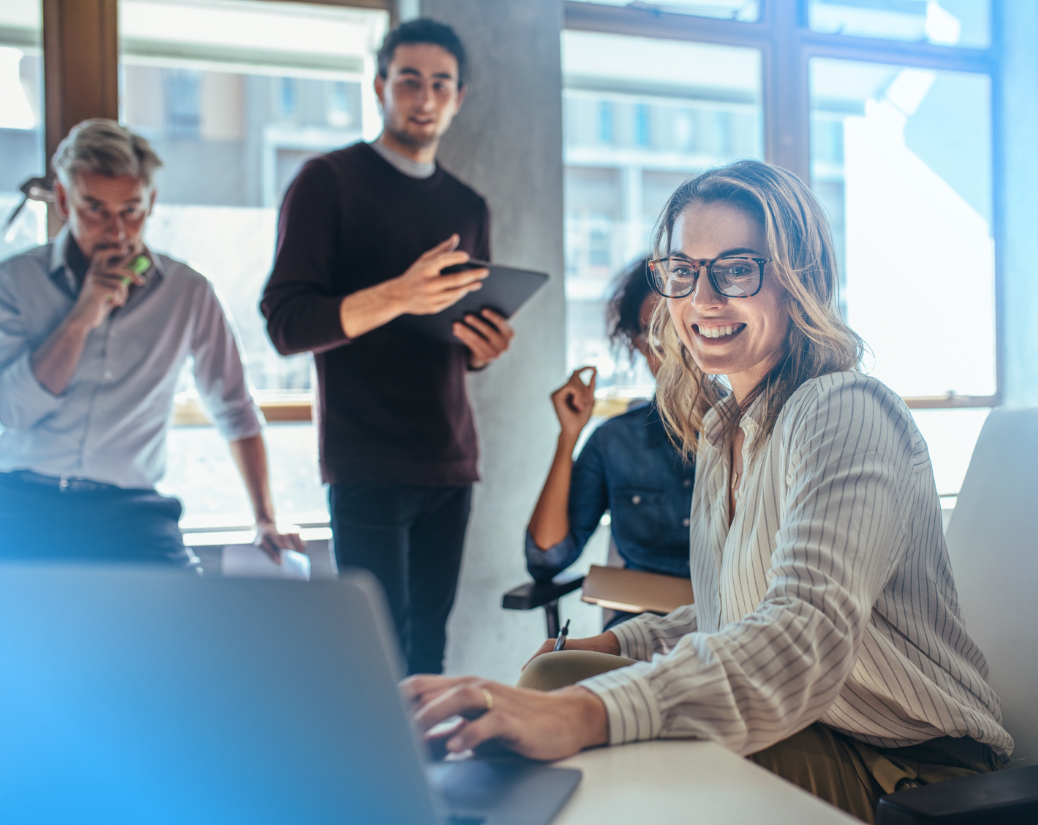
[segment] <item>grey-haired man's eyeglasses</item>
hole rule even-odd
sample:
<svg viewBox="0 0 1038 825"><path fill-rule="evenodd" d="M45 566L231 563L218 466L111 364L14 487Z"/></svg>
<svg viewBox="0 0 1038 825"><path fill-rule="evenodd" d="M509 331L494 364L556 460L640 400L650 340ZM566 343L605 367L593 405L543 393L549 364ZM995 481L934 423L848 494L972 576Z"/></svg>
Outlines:
<svg viewBox="0 0 1038 825"><path fill-rule="evenodd" d="M747 298L756 295L761 289L763 282L764 266L771 260L744 256L727 256L714 259L691 260L682 256L670 256L663 258L649 260L647 265L650 285L657 293L666 298L681 298L690 295L695 289L700 272L705 266L710 283L719 294L731 298Z"/></svg>

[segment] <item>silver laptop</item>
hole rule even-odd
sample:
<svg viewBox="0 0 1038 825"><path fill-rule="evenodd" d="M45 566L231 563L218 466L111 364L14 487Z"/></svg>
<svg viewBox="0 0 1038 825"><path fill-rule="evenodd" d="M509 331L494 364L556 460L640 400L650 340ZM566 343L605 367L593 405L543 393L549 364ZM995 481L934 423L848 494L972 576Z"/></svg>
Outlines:
<svg viewBox="0 0 1038 825"><path fill-rule="evenodd" d="M308 583L264 580L204 579L162 572L118 569L66 569L0 566L0 823L25 823L134 823L249 823L406 825L548 825L580 780L580 772L517 759L426 764L396 688L400 659L377 584L364 575Z"/></svg>

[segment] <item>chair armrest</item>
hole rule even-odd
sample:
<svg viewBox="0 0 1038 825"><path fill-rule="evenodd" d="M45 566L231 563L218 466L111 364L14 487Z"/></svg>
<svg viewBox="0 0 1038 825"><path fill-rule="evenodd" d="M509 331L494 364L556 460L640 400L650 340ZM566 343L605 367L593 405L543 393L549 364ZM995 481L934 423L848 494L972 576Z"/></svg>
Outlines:
<svg viewBox="0 0 1038 825"><path fill-rule="evenodd" d="M502 604L503 609L524 610L529 610L541 607L557 600L561 597L580 588L583 584L584 576L578 573L564 573L547 582L541 582L531 581L514 588L503 595Z"/></svg>
<svg viewBox="0 0 1038 825"><path fill-rule="evenodd" d="M882 796L878 802L876 822L880 825L953 825L982 822L986 825L1013 825L1038 822L1038 765L974 775L909 789Z"/></svg>

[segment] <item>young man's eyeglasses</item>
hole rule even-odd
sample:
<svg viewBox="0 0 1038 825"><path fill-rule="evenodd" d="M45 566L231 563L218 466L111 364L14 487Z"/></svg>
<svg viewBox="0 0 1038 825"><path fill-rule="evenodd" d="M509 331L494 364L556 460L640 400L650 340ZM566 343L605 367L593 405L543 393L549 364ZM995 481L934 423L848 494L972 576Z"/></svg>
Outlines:
<svg viewBox="0 0 1038 825"><path fill-rule="evenodd" d="M705 266L710 283L719 294L732 298L747 298L755 295L762 289L764 268L770 259L754 258L743 256L728 256L710 260L693 260L679 256L648 260L649 282L654 291L666 298L681 298L690 295L695 289L700 272Z"/></svg>

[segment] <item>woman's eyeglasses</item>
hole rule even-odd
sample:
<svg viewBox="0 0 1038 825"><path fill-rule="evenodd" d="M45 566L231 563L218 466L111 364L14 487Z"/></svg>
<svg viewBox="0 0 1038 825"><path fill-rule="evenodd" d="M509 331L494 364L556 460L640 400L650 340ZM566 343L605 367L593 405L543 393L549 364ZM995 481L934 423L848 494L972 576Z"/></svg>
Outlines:
<svg viewBox="0 0 1038 825"><path fill-rule="evenodd" d="M747 298L757 294L762 287L764 267L770 260L740 256L730 256L709 260L692 260L678 255L648 261L648 275L650 284L654 291L666 298L681 298L690 295L695 289L700 272L705 266L710 283L719 294L731 298Z"/></svg>

